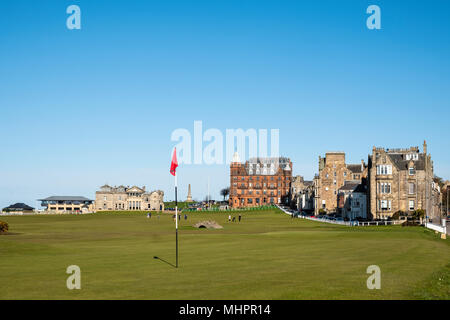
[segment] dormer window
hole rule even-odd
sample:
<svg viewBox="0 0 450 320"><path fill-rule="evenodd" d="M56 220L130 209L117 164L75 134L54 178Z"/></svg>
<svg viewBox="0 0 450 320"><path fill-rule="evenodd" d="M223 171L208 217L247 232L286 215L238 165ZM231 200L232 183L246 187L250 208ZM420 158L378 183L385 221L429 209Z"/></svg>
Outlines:
<svg viewBox="0 0 450 320"><path fill-rule="evenodd" d="M410 167L409 170L409 175L414 175L415 173L415 168L414 167Z"/></svg>
<svg viewBox="0 0 450 320"><path fill-rule="evenodd" d="M418 153L414 153L410 154L407 154L406 156L406 160L409 160L407 161L411 160L415 161L418 160Z"/></svg>

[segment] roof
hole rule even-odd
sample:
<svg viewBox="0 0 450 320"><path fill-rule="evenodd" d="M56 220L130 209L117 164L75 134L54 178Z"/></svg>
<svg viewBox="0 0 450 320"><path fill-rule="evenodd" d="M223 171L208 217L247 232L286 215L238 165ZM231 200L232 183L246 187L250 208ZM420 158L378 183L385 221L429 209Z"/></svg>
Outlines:
<svg viewBox="0 0 450 320"><path fill-rule="evenodd" d="M340 189L339 187L339 191L348 191L355 192L364 193L366 192L366 188L365 185L361 184L360 182L352 181L346 181L344 185Z"/></svg>
<svg viewBox="0 0 450 320"><path fill-rule="evenodd" d="M87 198L80 196L53 196L43 199L38 199L38 201L94 201Z"/></svg>
<svg viewBox="0 0 450 320"><path fill-rule="evenodd" d="M348 181L347 180L341 188L339 188L339 191L353 191L360 183L358 182Z"/></svg>
<svg viewBox="0 0 450 320"><path fill-rule="evenodd" d="M413 161L415 169L418 170L424 170L425 168L425 157L423 153L419 154L418 160L406 160L406 154L394 153L387 153L388 156L391 160L394 165L400 170L408 170L410 161Z"/></svg>
<svg viewBox="0 0 450 320"><path fill-rule="evenodd" d="M360 164L347 164L347 168L354 173L362 173L362 165Z"/></svg>
<svg viewBox="0 0 450 320"><path fill-rule="evenodd" d="M23 203L18 203L11 205L5 208L4 209L4 210L8 209L12 209L27 210L34 210L34 208L27 205Z"/></svg>

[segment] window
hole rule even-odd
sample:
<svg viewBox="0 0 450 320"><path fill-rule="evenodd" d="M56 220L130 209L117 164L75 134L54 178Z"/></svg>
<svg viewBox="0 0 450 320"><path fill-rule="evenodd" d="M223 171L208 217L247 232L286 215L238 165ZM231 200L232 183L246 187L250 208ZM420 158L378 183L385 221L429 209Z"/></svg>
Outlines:
<svg viewBox="0 0 450 320"><path fill-rule="evenodd" d="M330 189L327 187L325 187L325 190L328 191Z"/></svg>
<svg viewBox="0 0 450 320"><path fill-rule="evenodd" d="M391 183L379 183L378 186L379 193L384 194L390 194L391 192Z"/></svg>
<svg viewBox="0 0 450 320"><path fill-rule="evenodd" d="M410 167L409 170L409 175L414 175L415 173L415 168L414 167Z"/></svg>
<svg viewBox="0 0 450 320"><path fill-rule="evenodd" d="M347 172L344 172L343 175L345 178L347 176Z"/></svg>
<svg viewBox="0 0 450 320"><path fill-rule="evenodd" d="M382 211L386 211L391 210L391 200L380 200L380 205L379 205Z"/></svg>
<svg viewBox="0 0 450 320"><path fill-rule="evenodd" d="M392 174L392 166L390 165L377 165L377 175L383 175Z"/></svg>
<svg viewBox="0 0 450 320"><path fill-rule="evenodd" d="M415 184L413 183L409 183L409 194L414 194L415 192Z"/></svg>
<svg viewBox="0 0 450 320"><path fill-rule="evenodd" d="M322 200L322 208L325 208L326 206L326 200Z"/></svg>
<svg viewBox="0 0 450 320"><path fill-rule="evenodd" d="M412 154L407 154L406 156L406 160L410 160L412 159L413 161L418 160L418 154L416 153Z"/></svg>
<svg viewBox="0 0 450 320"><path fill-rule="evenodd" d="M409 200L409 209L410 211L414 211L415 205L414 200Z"/></svg>

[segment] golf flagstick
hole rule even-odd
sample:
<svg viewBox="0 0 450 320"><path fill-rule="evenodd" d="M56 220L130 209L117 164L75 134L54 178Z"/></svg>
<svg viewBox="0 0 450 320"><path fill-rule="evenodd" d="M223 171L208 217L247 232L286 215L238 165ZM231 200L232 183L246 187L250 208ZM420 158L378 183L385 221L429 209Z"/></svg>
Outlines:
<svg viewBox="0 0 450 320"><path fill-rule="evenodd" d="M176 268L178 268L178 218L177 201L177 177L175 174L175 201L176 223Z"/></svg>
<svg viewBox="0 0 450 320"><path fill-rule="evenodd" d="M176 235L176 268L178 268L178 219L177 200L177 180L176 169L178 165L176 153L176 148L174 148L174 150L171 163L170 172L174 177L175 179L175 209Z"/></svg>

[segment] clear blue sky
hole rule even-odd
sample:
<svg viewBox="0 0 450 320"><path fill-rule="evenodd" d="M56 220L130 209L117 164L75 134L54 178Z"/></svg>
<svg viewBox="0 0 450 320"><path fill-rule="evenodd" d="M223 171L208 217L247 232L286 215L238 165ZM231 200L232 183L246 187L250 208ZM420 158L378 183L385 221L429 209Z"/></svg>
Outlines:
<svg viewBox="0 0 450 320"><path fill-rule="evenodd" d="M255 128L280 128L280 151L294 162L294 172L310 179L318 169L318 156L329 150L344 150L348 161L357 163L366 158L373 146L392 147L421 146L425 138L435 164L435 174L450 178L449 145L450 95L450 1L263 1L259 0L187 1L41 1L1 0L0 7L0 207L21 201L37 207L36 199L53 195L80 195L93 198L96 189L105 183L145 186L166 191L166 200L173 199L173 180L169 173L170 152L175 143L170 141L170 133L177 128L193 129L193 120L202 120L204 128ZM191 183L194 198L204 199L210 175L212 197L219 198L219 189L229 184L228 167L224 165L204 166L188 165L179 167L180 198L186 198L187 183ZM82 30L66 29L66 8L73 3L79 5L82 13ZM366 29L366 7L375 3L381 7L382 30Z"/></svg>

